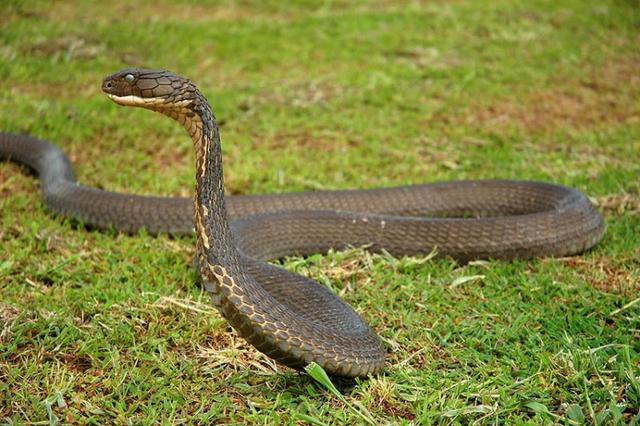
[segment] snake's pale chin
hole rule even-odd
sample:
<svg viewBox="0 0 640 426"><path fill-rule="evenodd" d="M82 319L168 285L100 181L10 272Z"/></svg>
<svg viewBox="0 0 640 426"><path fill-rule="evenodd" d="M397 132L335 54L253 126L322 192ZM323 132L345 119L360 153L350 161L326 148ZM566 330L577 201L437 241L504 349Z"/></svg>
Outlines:
<svg viewBox="0 0 640 426"><path fill-rule="evenodd" d="M144 103L144 99L137 96L129 95L131 96L119 96L112 94L107 94L108 98L120 105L127 106L140 106Z"/></svg>
<svg viewBox="0 0 640 426"><path fill-rule="evenodd" d="M121 96L116 95L112 94L106 94L110 99L116 103L123 106L150 107L156 107L164 103L165 103L164 99L156 98L145 98L133 95Z"/></svg>
<svg viewBox="0 0 640 426"><path fill-rule="evenodd" d="M114 94L106 94L110 99L121 106L139 107L149 109L169 115L171 118L178 119L177 114L182 114L186 112L186 108L193 102L188 99L176 101L174 100L170 102L166 99L161 97L150 98L146 98L134 95L119 96Z"/></svg>

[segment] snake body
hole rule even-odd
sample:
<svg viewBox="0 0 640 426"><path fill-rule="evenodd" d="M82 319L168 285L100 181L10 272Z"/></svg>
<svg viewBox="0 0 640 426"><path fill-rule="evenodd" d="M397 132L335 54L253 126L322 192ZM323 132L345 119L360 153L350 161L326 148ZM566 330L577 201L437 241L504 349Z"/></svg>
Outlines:
<svg viewBox="0 0 640 426"><path fill-rule="evenodd" d="M575 189L542 182L500 180L450 182L377 189L293 193L225 197L219 131L209 103L192 82L165 70L125 69L106 78L101 88L115 103L152 109L179 121L191 136L195 148L196 184L195 199L154 197L115 193L83 186L76 182L69 158L56 146L30 136L0 133L0 157L28 165L39 174L44 202L51 210L99 228L113 228L130 233L145 227L148 232L191 233L195 228L199 274L214 304L240 335L265 354L298 370L314 360L333 375L350 377L365 376L382 370L385 351L379 338L351 307L319 283L264 262L291 254L304 255L352 246L366 246L373 251L385 250L395 255L427 254L437 247L438 254L460 259L559 256L579 253L598 243L604 231L603 219L589 200Z"/></svg>

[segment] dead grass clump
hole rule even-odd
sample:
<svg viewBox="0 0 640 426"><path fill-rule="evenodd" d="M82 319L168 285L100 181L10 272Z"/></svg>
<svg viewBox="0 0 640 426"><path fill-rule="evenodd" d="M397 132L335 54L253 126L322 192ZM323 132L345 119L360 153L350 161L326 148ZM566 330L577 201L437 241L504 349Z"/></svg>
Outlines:
<svg viewBox="0 0 640 426"><path fill-rule="evenodd" d="M603 211L605 215L632 215L634 216L640 214L640 194L622 193L617 193L599 197L597 200L597 204Z"/></svg>
<svg viewBox="0 0 640 426"><path fill-rule="evenodd" d="M579 271L583 278L594 287L605 292L627 295L637 294L640 289L640 270L636 269L627 270L613 262L610 258L604 257L591 258L577 257L570 257L563 260L565 264Z"/></svg>

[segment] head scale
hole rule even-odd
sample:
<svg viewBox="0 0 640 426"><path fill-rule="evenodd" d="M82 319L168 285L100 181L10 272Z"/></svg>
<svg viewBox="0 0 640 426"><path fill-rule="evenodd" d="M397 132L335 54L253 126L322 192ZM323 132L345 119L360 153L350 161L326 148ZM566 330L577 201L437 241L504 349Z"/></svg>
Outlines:
<svg viewBox="0 0 640 426"><path fill-rule="evenodd" d="M198 93L195 85L188 80L165 70L159 70L136 68L127 68L110 75L103 80L102 89L113 101L121 105L142 107L162 112L173 109L196 108L198 101Z"/></svg>

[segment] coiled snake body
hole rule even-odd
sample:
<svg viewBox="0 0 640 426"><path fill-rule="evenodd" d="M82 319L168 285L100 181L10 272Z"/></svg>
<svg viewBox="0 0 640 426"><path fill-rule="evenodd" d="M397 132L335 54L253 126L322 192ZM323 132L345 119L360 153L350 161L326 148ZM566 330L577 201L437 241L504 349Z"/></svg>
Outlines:
<svg viewBox="0 0 640 426"><path fill-rule="evenodd" d="M380 189L225 197L219 134L214 115L207 101L192 82L164 70L126 69L105 78L101 89L117 104L142 107L160 112L180 122L192 138L196 154L196 185L195 200L139 196L107 192L77 184L69 160L57 147L29 136L0 133L0 157L26 164L39 173L44 201L51 210L100 228L111 227L130 233L144 227L150 232L189 233L195 226L199 272L214 304L240 334L261 351L286 365L299 369L313 360L335 375L354 377L378 372L384 364L384 349L379 338L351 307L318 283L264 262L290 254L303 255L350 246L366 246L375 252L384 249L395 255L427 254L436 246L438 253L459 259L558 256L582 252L597 243L605 230L602 218L584 195L573 189L546 183L522 181L464 181Z"/></svg>

